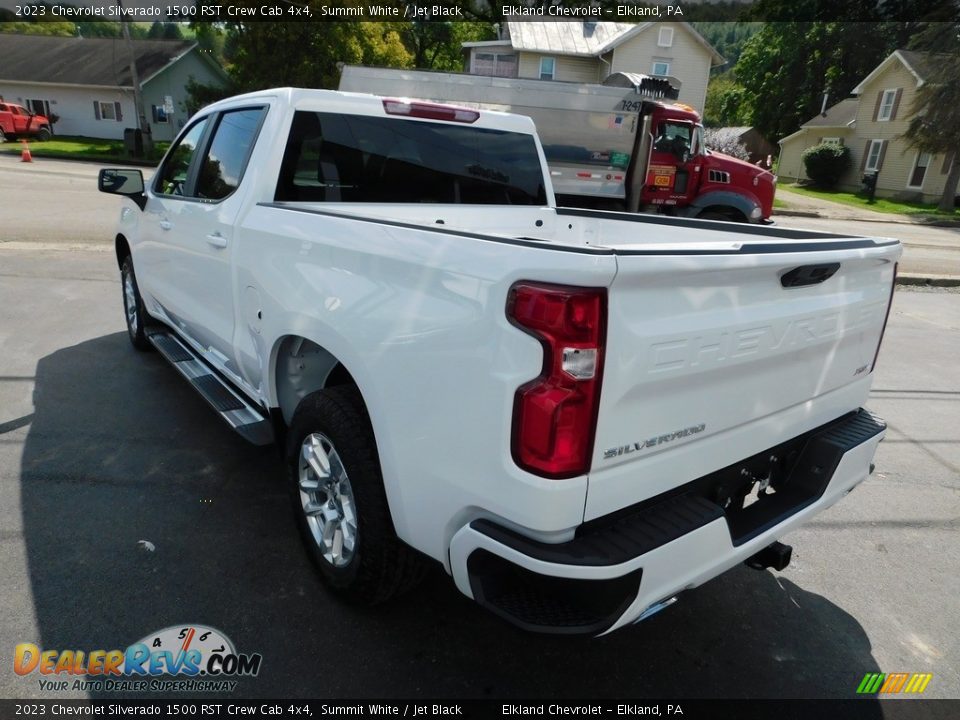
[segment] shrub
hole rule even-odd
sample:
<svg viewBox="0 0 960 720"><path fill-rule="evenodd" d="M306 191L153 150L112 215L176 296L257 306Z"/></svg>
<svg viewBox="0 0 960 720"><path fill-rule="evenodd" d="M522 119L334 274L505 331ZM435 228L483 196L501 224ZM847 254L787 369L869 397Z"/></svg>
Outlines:
<svg viewBox="0 0 960 720"><path fill-rule="evenodd" d="M851 166L850 152L848 146L830 143L822 143L804 150L802 157L807 176L818 186L824 188L832 188L837 185L841 177Z"/></svg>

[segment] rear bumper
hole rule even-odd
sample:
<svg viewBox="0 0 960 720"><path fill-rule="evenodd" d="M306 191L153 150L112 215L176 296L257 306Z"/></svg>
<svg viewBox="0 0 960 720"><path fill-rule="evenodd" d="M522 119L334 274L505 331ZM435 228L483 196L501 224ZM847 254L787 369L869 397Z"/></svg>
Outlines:
<svg viewBox="0 0 960 720"><path fill-rule="evenodd" d="M762 453L638 505L580 526L573 541L557 544L539 542L488 519L475 520L458 530L450 544L451 571L459 589L501 617L523 628L541 632L602 634L639 620L682 591L696 587L750 557L798 525L839 500L868 476L875 451L886 430L884 422L862 409ZM794 453L776 492L743 509L724 508L718 501L742 472L774 454L784 455Z"/></svg>

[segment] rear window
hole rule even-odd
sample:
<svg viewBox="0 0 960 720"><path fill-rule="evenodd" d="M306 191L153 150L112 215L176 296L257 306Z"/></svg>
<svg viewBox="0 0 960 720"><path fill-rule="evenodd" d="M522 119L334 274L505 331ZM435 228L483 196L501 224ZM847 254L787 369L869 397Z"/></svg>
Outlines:
<svg viewBox="0 0 960 720"><path fill-rule="evenodd" d="M276 201L546 205L546 196L540 163L532 135L441 123L436 123L390 118L307 112L295 112L275 196Z"/></svg>

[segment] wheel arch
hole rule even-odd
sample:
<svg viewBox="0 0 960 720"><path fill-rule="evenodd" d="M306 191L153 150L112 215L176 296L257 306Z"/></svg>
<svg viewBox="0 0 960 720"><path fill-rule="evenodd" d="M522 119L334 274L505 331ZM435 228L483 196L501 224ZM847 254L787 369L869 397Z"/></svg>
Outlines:
<svg viewBox="0 0 960 720"><path fill-rule="evenodd" d="M691 214L696 217L706 213L712 213L721 214L735 221L748 222L752 212L760 206L756 200L744 194L727 191L711 191L697 197L690 206Z"/></svg>
<svg viewBox="0 0 960 720"><path fill-rule="evenodd" d="M272 394L285 424L289 426L296 408L302 398L318 390L339 385L352 385L357 387L363 399L363 394L349 369L337 356L319 344L301 335L289 334L279 338L272 353L271 372Z"/></svg>
<svg viewBox="0 0 960 720"><path fill-rule="evenodd" d="M123 261L127 256L131 255L130 247L126 237L122 234L118 233L115 238L115 250L118 268L122 266Z"/></svg>

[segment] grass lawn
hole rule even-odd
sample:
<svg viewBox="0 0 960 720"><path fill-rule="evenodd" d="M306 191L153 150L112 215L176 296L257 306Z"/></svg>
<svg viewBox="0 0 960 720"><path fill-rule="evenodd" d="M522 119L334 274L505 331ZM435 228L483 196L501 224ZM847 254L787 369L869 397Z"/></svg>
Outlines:
<svg viewBox="0 0 960 720"><path fill-rule="evenodd" d="M29 145L32 156L38 157L115 162L128 162L132 160L126 154L122 140L113 140L73 136L56 136L46 142L30 141ZM156 164L162 156L169 144L168 142L155 142L153 152L145 162ZM0 144L0 153L20 154L22 149L21 141Z"/></svg>
<svg viewBox="0 0 960 720"><path fill-rule="evenodd" d="M919 215L934 218L953 218L960 219L960 208L956 209L951 213L943 213L937 210L936 204L928 204L898 201L877 197L873 203L869 203L864 196L848 192L822 190L807 186L791 185L779 185L777 190L804 195L882 213L891 213L909 215Z"/></svg>

